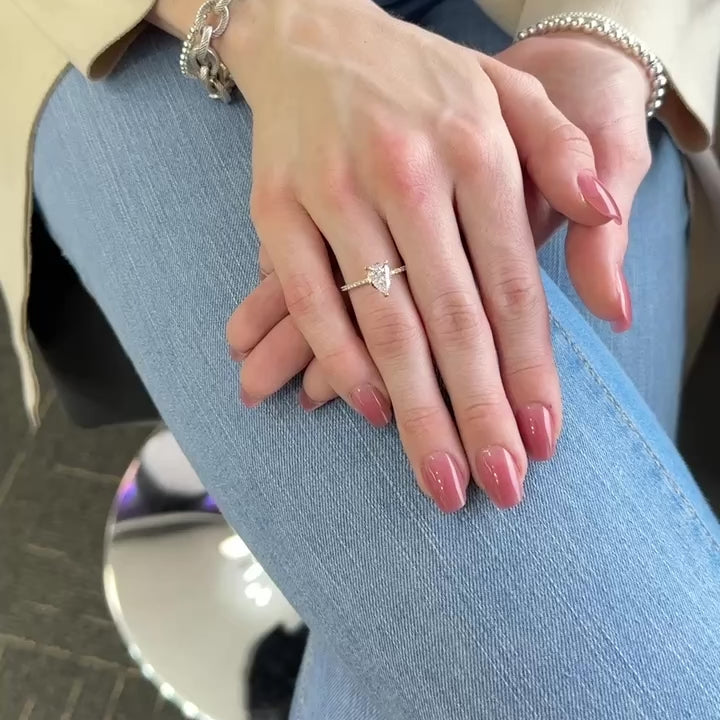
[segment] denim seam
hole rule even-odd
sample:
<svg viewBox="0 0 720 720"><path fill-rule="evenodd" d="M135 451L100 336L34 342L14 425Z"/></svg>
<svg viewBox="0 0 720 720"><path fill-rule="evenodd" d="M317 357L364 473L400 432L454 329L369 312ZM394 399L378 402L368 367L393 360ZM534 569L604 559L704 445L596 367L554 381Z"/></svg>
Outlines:
<svg viewBox="0 0 720 720"><path fill-rule="evenodd" d="M574 341L552 312L550 313L553 326L558 330L578 358L583 364L618 414L623 422L635 435L641 443L646 455L658 469L665 480L666 484L699 524L711 545L716 551L720 551L720 544L713 536L706 524L698 514L693 505L674 480L671 474L649 444L632 419L616 399L602 378L589 361L581 348Z"/></svg>

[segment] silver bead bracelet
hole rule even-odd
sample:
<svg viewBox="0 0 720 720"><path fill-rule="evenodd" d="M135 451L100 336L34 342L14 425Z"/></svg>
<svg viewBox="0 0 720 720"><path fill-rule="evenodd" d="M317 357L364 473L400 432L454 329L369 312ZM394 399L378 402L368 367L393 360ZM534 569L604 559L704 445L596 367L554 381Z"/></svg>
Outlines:
<svg viewBox="0 0 720 720"><path fill-rule="evenodd" d="M657 56L653 53L635 36L613 20L597 13L570 12L550 16L517 33L515 40L517 42L536 36L541 36L556 32L574 31L597 36L616 46L643 66L651 85L651 93L646 105L647 117L651 119L663 103L668 79L663 66Z"/></svg>
<svg viewBox="0 0 720 720"><path fill-rule="evenodd" d="M224 33L228 25L230 17L229 10L230 0L206 0L200 7L193 23L183 44L179 62L181 71L184 76L201 80L211 98L221 100L226 103L230 102L235 84L228 69L211 46L210 42ZM209 22L211 15L216 18L215 26Z"/></svg>

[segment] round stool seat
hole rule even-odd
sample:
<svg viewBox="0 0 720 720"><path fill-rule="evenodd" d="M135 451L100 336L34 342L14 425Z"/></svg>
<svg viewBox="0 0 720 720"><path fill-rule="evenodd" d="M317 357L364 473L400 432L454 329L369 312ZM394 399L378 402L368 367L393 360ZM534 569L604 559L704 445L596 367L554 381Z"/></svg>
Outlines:
<svg viewBox="0 0 720 720"><path fill-rule="evenodd" d="M165 698L176 704L187 717L208 720L252 720L247 675L258 642L279 627L291 632L301 627L301 620L242 541L227 524L209 496L194 485L189 466L176 443L163 435L165 430L148 442L128 469L117 492L106 526L104 576L105 595L113 618L132 658Z"/></svg>

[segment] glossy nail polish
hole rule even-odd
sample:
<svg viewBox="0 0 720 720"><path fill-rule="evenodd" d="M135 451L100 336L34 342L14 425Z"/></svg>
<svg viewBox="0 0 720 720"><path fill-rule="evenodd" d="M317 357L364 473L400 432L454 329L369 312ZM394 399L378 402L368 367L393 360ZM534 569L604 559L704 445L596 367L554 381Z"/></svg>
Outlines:
<svg viewBox="0 0 720 720"><path fill-rule="evenodd" d="M380 428L385 426L390 422L392 415L390 404L386 397L370 384L365 384L358 387L350 393L349 398L353 407L362 415L375 427Z"/></svg>
<svg viewBox="0 0 720 720"><path fill-rule="evenodd" d="M621 266L618 266L616 274L616 289L620 311L618 318L612 324L612 329L617 333L625 332L631 328L633 316L632 302L629 290L625 276Z"/></svg>
<svg viewBox="0 0 720 720"><path fill-rule="evenodd" d="M622 222L621 215L617 204L607 188L599 181L592 172L586 170L580 172L577 179L577 183L584 200L599 213L605 217L612 220L618 224Z"/></svg>
<svg viewBox="0 0 720 720"><path fill-rule="evenodd" d="M248 393L241 386L240 393L240 398L243 404L248 408L253 408L257 406L262 402L263 398L259 398L251 395Z"/></svg>
<svg viewBox="0 0 720 720"><path fill-rule="evenodd" d="M554 453L555 441L551 414L547 407L539 403L534 403L521 408L517 411L517 423L528 455L531 459L541 461L550 459Z"/></svg>
<svg viewBox="0 0 720 720"><path fill-rule="evenodd" d="M298 398L301 406L306 412L310 412L320 407L323 403L314 400L301 388Z"/></svg>
<svg viewBox="0 0 720 720"><path fill-rule="evenodd" d="M523 494L522 486L517 468L511 455L504 447L494 446L482 450L477 454L476 465L477 476L482 487L494 504L501 509L508 509L514 507L522 500Z"/></svg>
<svg viewBox="0 0 720 720"><path fill-rule="evenodd" d="M461 509L466 503L466 493L467 481L463 476L457 463L452 456L444 452L437 452L426 457L423 463L422 472L425 489L442 511L446 513L454 513Z"/></svg>

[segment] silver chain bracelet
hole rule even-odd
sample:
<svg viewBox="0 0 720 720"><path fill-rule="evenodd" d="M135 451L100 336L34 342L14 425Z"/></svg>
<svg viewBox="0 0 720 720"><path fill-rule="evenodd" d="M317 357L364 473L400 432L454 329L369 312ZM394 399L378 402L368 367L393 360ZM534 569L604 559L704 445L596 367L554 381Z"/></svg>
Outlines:
<svg viewBox="0 0 720 720"><path fill-rule="evenodd" d="M550 16L517 33L515 41L521 41L531 37L545 35L555 32L575 31L597 36L616 46L643 66L651 85L651 93L646 105L647 117L652 118L663 102L668 82L662 62L639 39L613 20L597 13L570 12Z"/></svg>
<svg viewBox="0 0 720 720"><path fill-rule="evenodd" d="M200 7L196 15L195 20L183 44L179 62L182 74L187 77L199 79L208 91L210 98L221 100L226 103L230 103L235 85L228 69L210 45L211 40L217 38L225 32L230 19L229 8L231 0L206 0ZM209 21L211 15L215 15L217 24L213 25Z"/></svg>

